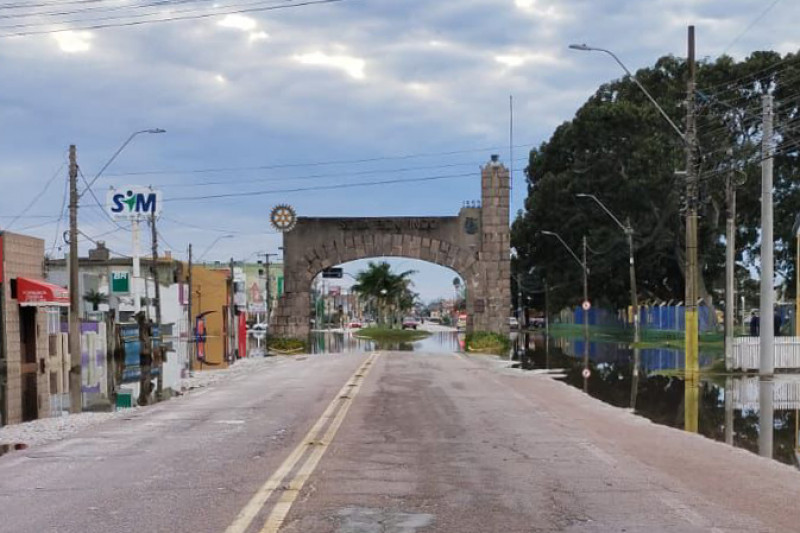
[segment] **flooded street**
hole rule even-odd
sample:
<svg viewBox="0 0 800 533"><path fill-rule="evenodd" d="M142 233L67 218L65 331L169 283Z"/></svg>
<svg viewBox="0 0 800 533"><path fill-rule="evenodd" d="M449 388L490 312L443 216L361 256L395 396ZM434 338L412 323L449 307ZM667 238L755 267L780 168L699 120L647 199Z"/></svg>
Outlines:
<svg viewBox="0 0 800 533"><path fill-rule="evenodd" d="M778 375L772 382L762 383L753 375L703 374L698 382L688 387L683 375L684 350L669 348L645 348L634 350L628 343L606 342L590 342L588 348L588 365L584 361L584 340L546 336L542 334L513 333L513 347L509 356L509 367L531 370L549 370L557 374L559 379L611 405L631 410L655 423L686 430L789 464L798 465L798 428L800 424L800 375ZM424 339L408 343L391 343L379 346L374 341L357 337L357 331L320 331L312 334L311 353L368 352L378 350L444 353L463 351L464 335L454 331L436 332ZM700 352L700 367L710 367L722 354ZM772 425L772 433L763 433L760 427ZM761 402L771 406L769 411L761 411ZM584 377L588 367L589 378Z"/></svg>
<svg viewBox="0 0 800 533"><path fill-rule="evenodd" d="M588 363L584 361L584 345L582 340L522 334L516 339L513 357L517 368L558 370L563 381L611 405L629 409L655 423L687 430L789 464L798 465L798 429L800 422L800 375L778 375L771 381L760 381L756 375L703 374L697 383L688 382L683 378L684 354L682 350L649 348L635 350L625 343L590 342ZM700 367L708 367L721 356L701 352ZM772 432L763 432L762 427L771 427Z"/></svg>

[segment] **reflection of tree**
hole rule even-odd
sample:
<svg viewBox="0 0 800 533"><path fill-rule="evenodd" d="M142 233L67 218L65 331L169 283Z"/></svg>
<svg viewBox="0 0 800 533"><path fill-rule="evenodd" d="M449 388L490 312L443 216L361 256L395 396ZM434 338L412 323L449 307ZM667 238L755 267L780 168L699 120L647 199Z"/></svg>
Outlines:
<svg viewBox="0 0 800 533"><path fill-rule="evenodd" d="M684 429L685 381L679 377L652 374L648 376L640 370L636 413L658 424ZM630 355L626 354L618 360L598 365L590 361L591 377L589 381L588 391L590 395L612 405L623 408L629 408L633 365ZM724 387L711 381L702 381L700 385L698 408L698 432L705 437L724 442L725 424ZM793 465L795 412L786 410L776 410L774 420L774 459ZM758 411L734 411L734 445L758 454L759 420ZM583 363L580 359L566 355L561 348L552 347L549 356L549 368L564 368L564 381L577 388L583 389ZM534 343L535 348L520 355L523 368L545 368L548 357L542 340Z"/></svg>

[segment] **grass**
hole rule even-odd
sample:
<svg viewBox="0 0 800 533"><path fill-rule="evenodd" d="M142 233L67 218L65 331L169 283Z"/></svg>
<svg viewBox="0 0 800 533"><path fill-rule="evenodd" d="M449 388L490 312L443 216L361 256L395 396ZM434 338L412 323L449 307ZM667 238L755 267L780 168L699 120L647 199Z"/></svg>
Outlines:
<svg viewBox="0 0 800 533"><path fill-rule="evenodd" d="M292 338L270 337L268 343L268 349L276 352L277 353L295 353L306 352L308 347L306 342L300 339Z"/></svg>
<svg viewBox="0 0 800 533"><path fill-rule="evenodd" d="M466 349L469 351L502 355L507 354L510 347L510 342L509 338L492 332L476 332L467 335L465 339Z"/></svg>
<svg viewBox="0 0 800 533"><path fill-rule="evenodd" d="M431 333L426 331L414 330L391 329L386 327L369 327L358 330L356 336L370 339L379 343L396 342L409 342L422 339L428 337Z"/></svg>
<svg viewBox="0 0 800 533"><path fill-rule="evenodd" d="M683 349L685 345L685 338L683 332L677 331L649 330L642 330L642 341L633 344L633 330L610 326L589 326L589 338L594 341L601 342L619 342L630 343L633 348L666 348ZM699 338L699 347L709 351L720 351L724 349L724 337L722 333L712 332L710 333L700 333ZM583 325L577 324L555 324L550 327L551 334L555 336L568 337L578 337L583 335Z"/></svg>

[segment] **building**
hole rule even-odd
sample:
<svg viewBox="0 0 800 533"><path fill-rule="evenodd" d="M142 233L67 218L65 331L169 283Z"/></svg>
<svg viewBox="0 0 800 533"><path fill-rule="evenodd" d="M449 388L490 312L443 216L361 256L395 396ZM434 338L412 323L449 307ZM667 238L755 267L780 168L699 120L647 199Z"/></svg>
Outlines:
<svg viewBox="0 0 800 533"><path fill-rule="evenodd" d="M69 361L66 352L66 337L59 332L63 316L61 310L69 306L69 296L66 288L44 282L44 240L6 232L0 232L0 425L17 423L50 416L52 397L60 398L67 390Z"/></svg>
<svg viewBox="0 0 800 533"><path fill-rule="evenodd" d="M196 343L192 367L196 370L226 368L233 352L232 344L229 339L228 319L230 304L230 271L226 269L208 268L204 266L192 266L192 312L195 321Z"/></svg>
<svg viewBox="0 0 800 533"><path fill-rule="evenodd" d="M133 293L134 284L139 284L140 299L139 308L155 322L155 284L152 268L153 262L150 257L141 257L140 262L140 280L133 277L133 259L129 257L112 257L103 242L98 242L96 248L89 251L88 256L79 258L79 293L82 297L80 317L82 326L82 352L96 353L102 350L108 360L104 342L107 334L105 328L106 318L113 324L133 324L137 308ZM160 287L162 336L166 350L166 357L163 367L163 389L178 389L183 370L189 367L189 333L187 316L188 286L183 281L186 265L174 260L168 252L157 260L158 278ZM84 405L90 405L94 399L91 395L107 397L109 375L101 355L86 357L84 363ZM67 285L69 277L67 259L50 259L45 262L47 280L54 284ZM138 396L138 383L135 378L125 379L125 387L133 390L134 396Z"/></svg>

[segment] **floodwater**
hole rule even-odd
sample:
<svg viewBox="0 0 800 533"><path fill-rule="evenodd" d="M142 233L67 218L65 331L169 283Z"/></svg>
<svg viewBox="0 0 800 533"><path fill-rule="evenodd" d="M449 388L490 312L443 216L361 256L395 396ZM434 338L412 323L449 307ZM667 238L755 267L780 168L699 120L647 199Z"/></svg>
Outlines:
<svg viewBox="0 0 800 533"><path fill-rule="evenodd" d="M454 331L440 331L434 332L427 338L411 342L394 342L378 344L374 341L357 337L357 330L333 330L331 331L317 331L312 333L310 341L310 352L315 353L367 352L376 350L403 351L414 351L432 353L449 353L462 351L464 335Z"/></svg>
<svg viewBox="0 0 800 533"><path fill-rule="evenodd" d="M684 380L684 351L672 348L646 348L633 350L628 343L606 342L589 342L587 351L583 339L547 337L543 334L513 333L512 337L513 347L508 357L509 366L529 370L549 370L567 383L609 404L630 410L656 423L689 431L795 466L800 466L800 374L777 374L773 380L763 381L756 375L703 374L698 381ZM359 338L351 331L316 331L311 338L311 353L368 352L376 349L444 353L463 351L463 335L453 331L437 332L425 339L409 343L395 343L379 346L373 341ZM709 367L723 355L700 352L700 367ZM763 432L761 428L773 428Z"/></svg>
<svg viewBox="0 0 800 533"><path fill-rule="evenodd" d="M684 379L684 352L677 349L633 349L625 343L590 342L586 360L583 339L548 338L543 335L520 334L516 340L513 354L514 366L526 369L548 369L560 374L565 382L609 404L630 409L656 423L687 430L797 467L800 456L798 441L800 426L800 374L778 374L771 380L762 380L756 375L702 374L699 380L691 381ZM718 356L701 352L700 359L701 367L709 366ZM765 432L761 428L773 428Z"/></svg>

